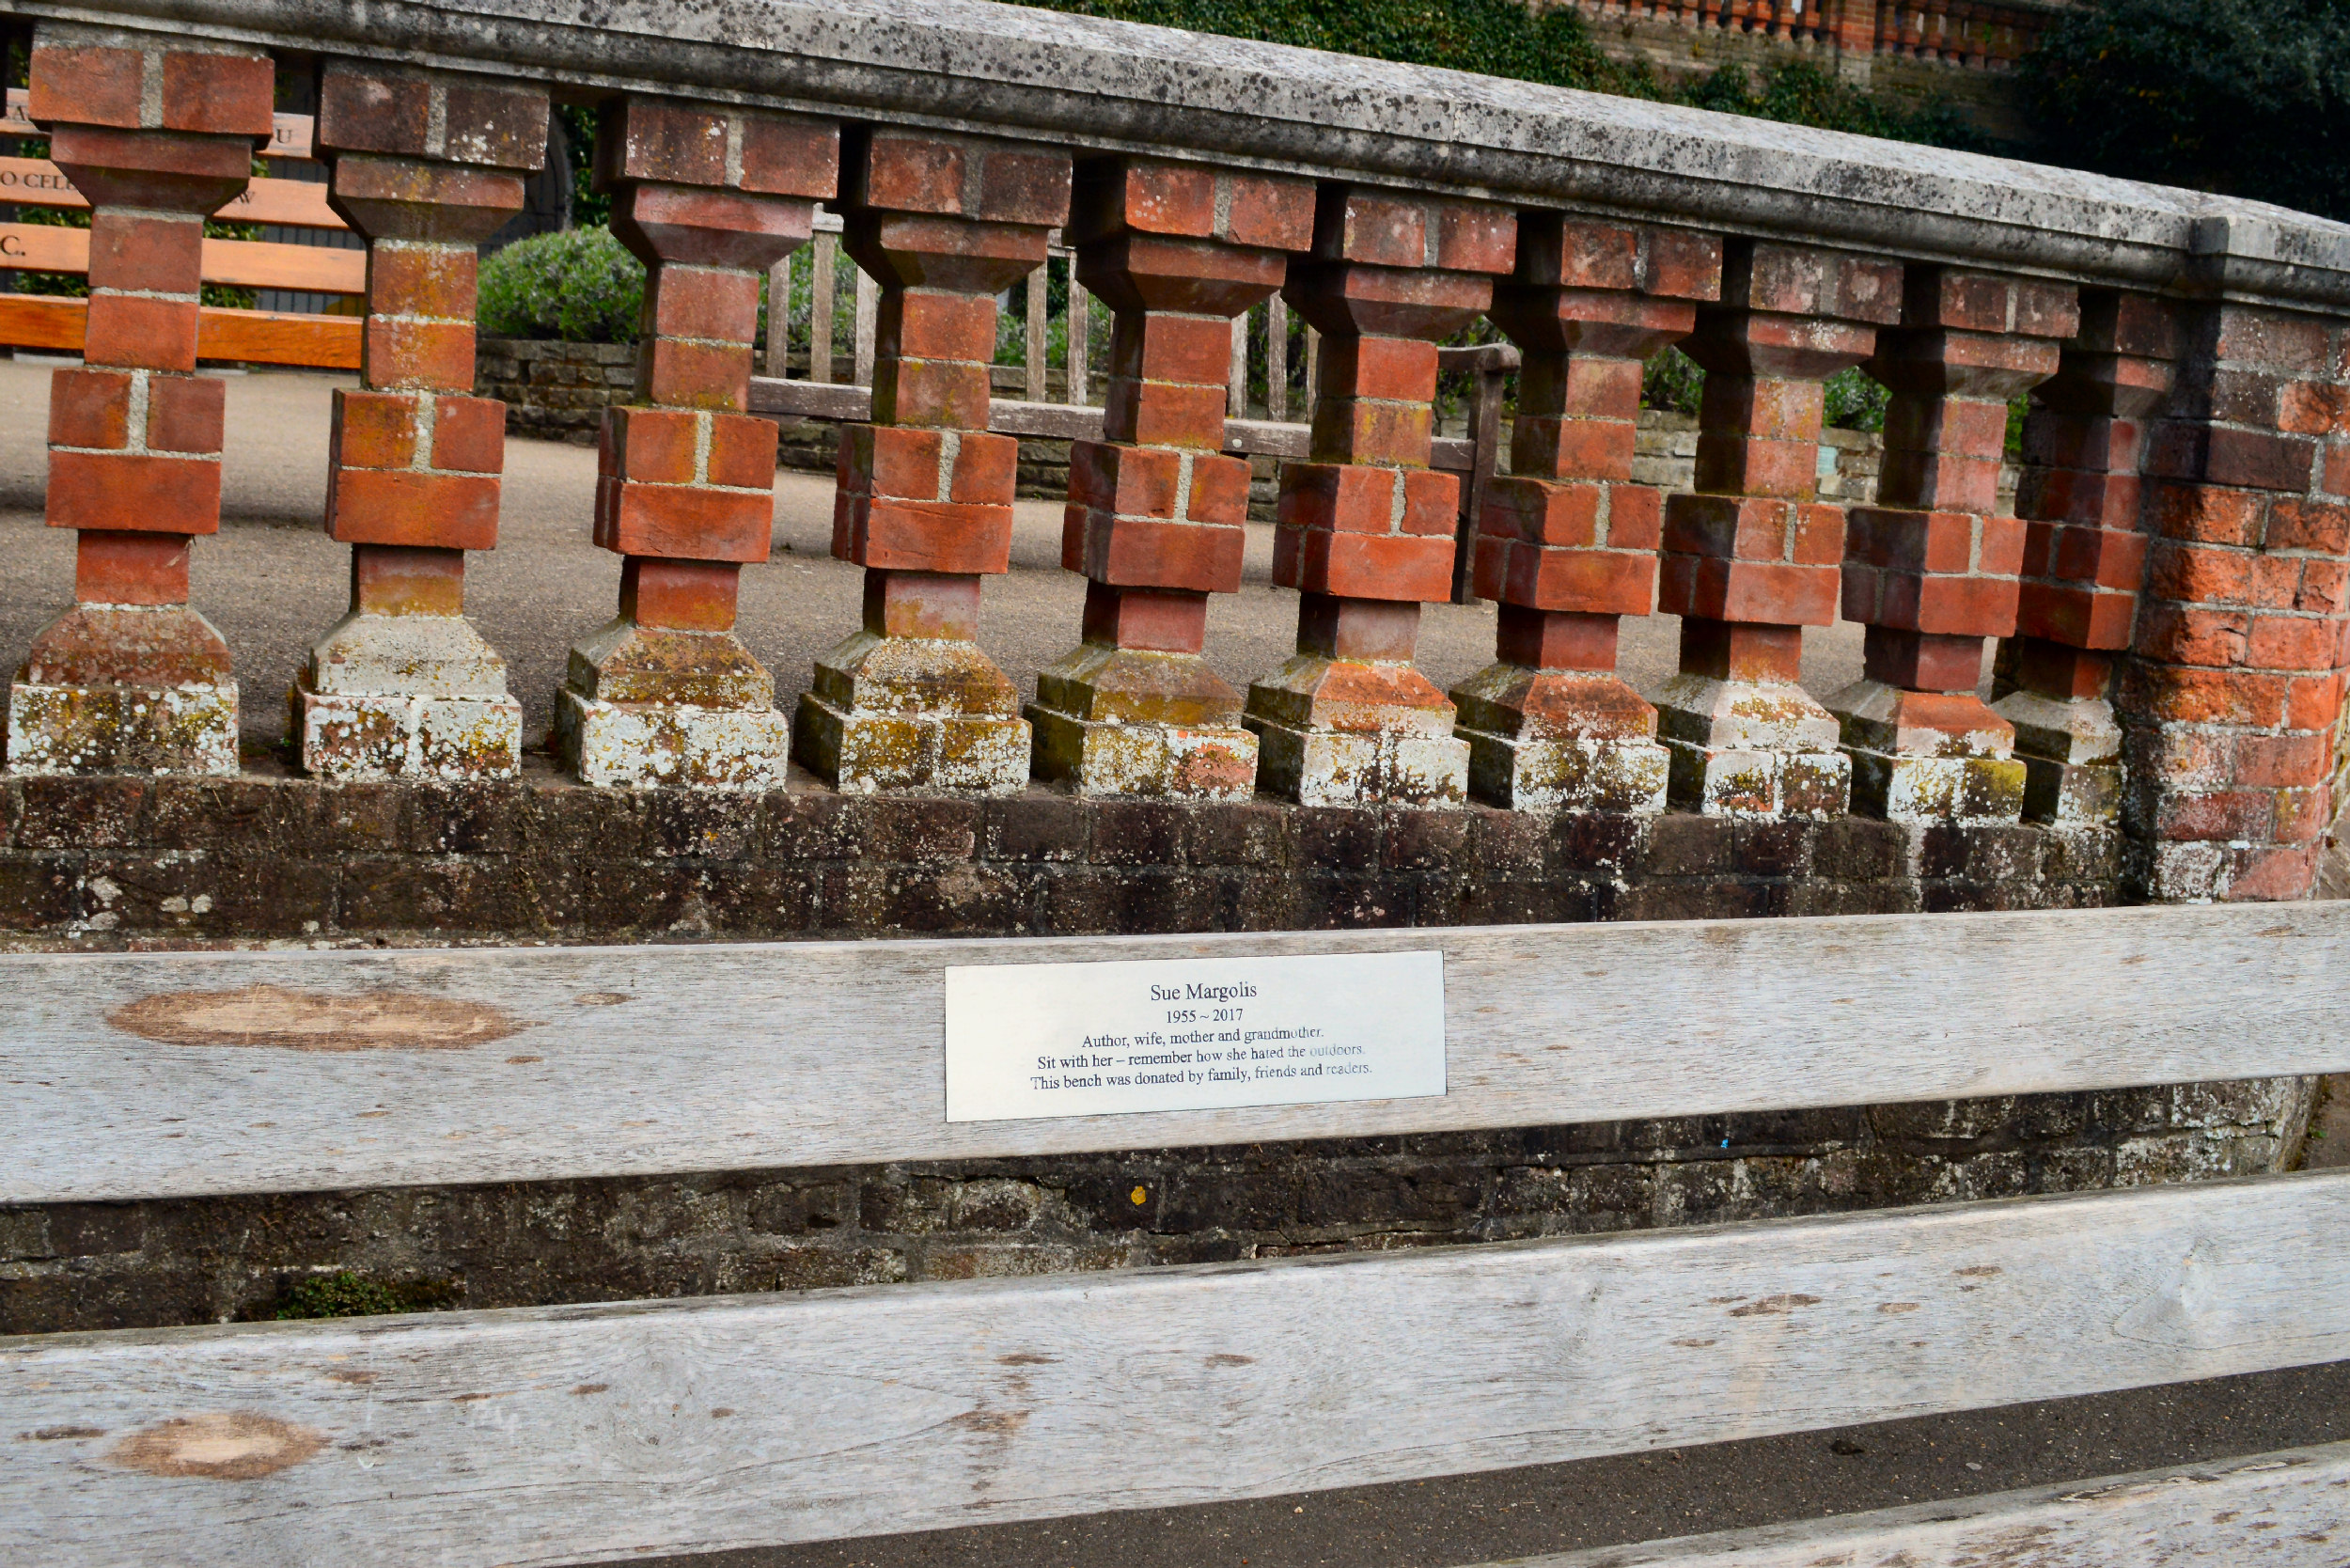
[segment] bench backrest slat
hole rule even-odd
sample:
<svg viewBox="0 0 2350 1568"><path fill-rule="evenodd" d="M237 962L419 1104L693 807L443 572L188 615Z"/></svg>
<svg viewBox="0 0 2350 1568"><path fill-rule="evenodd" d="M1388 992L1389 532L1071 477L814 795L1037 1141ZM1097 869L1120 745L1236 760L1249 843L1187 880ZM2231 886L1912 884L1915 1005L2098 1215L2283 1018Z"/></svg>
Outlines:
<svg viewBox="0 0 2350 1568"><path fill-rule="evenodd" d="M286 1557L342 1564L571 1562L1258 1497L1731 1439L2350 1357L2350 1173L1453 1250L633 1305L0 1341L0 1431L51 1435L14 1444L0 1475L0 1535L35 1527L58 1561L239 1565Z"/></svg>
<svg viewBox="0 0 2350 1568"><path fill-rule="evenodd" d="M0 1103L0 1201L24 1202L993 1156L1566 1123L2280 1075L2350 1069L2350 904L2302 905L1148 938L156 955L23 955L0 959L0 1075L12 1085ZM944 1120L942 970L952 964L1427 949L1444 951L1449 1091L1442 1098L950 1124ZM285 994L352 998L387 1010L394 1027L345 1050L174 1043L173 1007L257 987L256 1020L287 1012ZM137 1003L145 1037L117 1023Z"/></svg>

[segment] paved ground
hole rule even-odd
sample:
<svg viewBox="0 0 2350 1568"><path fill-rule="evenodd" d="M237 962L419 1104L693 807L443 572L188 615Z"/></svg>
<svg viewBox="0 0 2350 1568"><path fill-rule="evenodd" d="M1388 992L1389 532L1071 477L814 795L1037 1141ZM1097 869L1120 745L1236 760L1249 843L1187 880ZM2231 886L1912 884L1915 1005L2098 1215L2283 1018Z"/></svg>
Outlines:
<svg viewBox="0 0 2350 1568"><path fill-rule="evenodd" d="M228 639L241 681L243 724L249 745L272 745L283 736L286 690L307 648L347 607L347 552L321 533L331 389L352 378L294 372L229 375L223 529L194 551L194 601ZM592 449L519 439L509 444L500 548L469 563L468 610L485 637L509 661L509 687L525 706L527 736L544 735L569 644L613 615L619 562L588 541L595 468ZM808 684L811 660L855 626L861 574L828 556L832 490L828 477L779 474L773 559L745 570L740 622L744 639L775 674L787 705ZM47 391L53 362L0 360L0 668L11 673L27 643L70 598L72 537L41 528ZM981 643L1031 693L1035 670L1075 645L1083 581L1058 568L1059 507L1026 501L1019 505L1011 573L987 586ZM1270 586L1271 528L1252 526L1246 586L1213 603L1207 656L1236 685L1277 666L1292 648L1296 595ZM1449 685L1491 662L1492 606L1439 606L1428 609L1420 661L1433 679ZM1635 684L1652 685L1672 670L1678 619L1659 617L1626 621L1622 666ZM1827 694L1859 674L1858 628L1842 626L1811 633L1804 675L1814 693Z"/></svg>

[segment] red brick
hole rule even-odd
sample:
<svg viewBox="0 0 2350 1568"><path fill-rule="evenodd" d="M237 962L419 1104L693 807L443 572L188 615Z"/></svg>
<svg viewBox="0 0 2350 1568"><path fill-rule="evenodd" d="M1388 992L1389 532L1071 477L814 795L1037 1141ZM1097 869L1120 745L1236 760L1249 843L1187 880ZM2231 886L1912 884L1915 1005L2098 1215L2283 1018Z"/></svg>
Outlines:
<svg viewBox="0 0 2350 1568"><path fill-rule="evenodd" d="M1598 542L1601 513L1608 496L1598 484L1547 481L1506 475L1489 480L1479 527L1480 535L1562 548L1590 548Z"/></svg>
<svg viewBox="0 0 2350 1568"><path fill-rule="evenodd" d="M612 459L609 471L616 477L642 483L690 484L696 477L700 421L694 412L634 405L616 407L607 412L605 427Z"/></svg>
<svg viewBox="0 0 2350 1568"><path fill-rule="evenodd" d="M657 98L632 96L615 104L606 114L597 138L600 177L606 181L647 180L712 187L727 186L728 111Z"/></svg>
<svg viewBox="0 0 2350 1568"><path fill-rule="evenodd" d="M2271 503L2265 542L2270 550L2306 550L2335 556L2350 554L2350 505L2280 497Z"/></svg>
<svg viewBox="0 0 2350 1568"><path fill-rule="evenodd" d="M61 367L53 371L47 439L51 446L111 450L122 448L128 443L128 415L132 376L127 372Z"/></svg>
<svg viewBox="0 0 2350 1568"><path fill-rule="evenodd" d="M984 432L967 432L960 435L947 498L955 503L989 505L1009 504L1014 496L1019 444L1014 436Z"/></svg>
<svg viewBox="0 0 2350 1568"><path fill-rule="evenodd" d="M942 492L943 435L938 431L917 428L862 425L846 428L842 433L840 488L892 497L923 500L938 498Z"/></svg>
<svg viewBox="0 0 2350 1568"><path fill-rule="evenodd" d="M1401 479L1403 492L1402 510L1397 525L1402 534L1452 538L1457 532L1461 488L1457 475L1422 469L1403 471Z"/></svg>
<svg viewBox="0 0 2350 1568"><path fill-rule="evenodd" d="M838 194L839 135L836 123L742 111L742 187L749 192L828 199Z"/></svg>
<svg viewBox="0 0 2350 1568"><path fill-rule="evenodd" d="M1115 438L1148 445L1218 450L1222 446L1227 402L1227 391L1221 386L1121 380L1112 382L1105 399L1104 431Z"/></svg>
<svg viewBox="0 0 2350 1568"><path fill-rule="evenodd" d="M469 244L425 244L391 242L375 243L369 246L368 263L369 309L374 312L469 322L475 318L478 293L478 248Z"/></svg>
<svg viewBox="0 0 2350 1568"><path fill-rule="evenodd" d="M2279 791L2275 799L2273 823L2270 831L2276 842L2287 844L2314 844L2325 838L2332 820L2330 789L2323 782L2315 782L2311 787Z"/></svg>
<svg viewBox="0 0 2350 1568"><path fill-rule="evenodd" d="M2124 689L2139 698L2147 715L2160 721L2197 724L2221 723L2272 729L2284 721L2290 682L2283 676L2145 664L2124 666Z"/></svg>
<svg viewBox="0 0 2350 1568"><path fill-rule="evenodd" d="M1434 423L1430 405L1360 400L1326 395L1314 405L1311 449L1316 461L1368 463L1424 467L1431 456Z"/></svg>
<svg viewBox="0 0 2350 1568"><path fill-rule="evenodd" d="M752 365L752 347L747 341L732 344L689 342L657 337L639 347L647 400L656 405L739 412L747 406L748 385Z"/></svg>
<svg viewBox="0 0 2350 1568"><path fill-rule="evenodd" d="M691 266L723 268L761 274L808 238L813 221L813 203L803 199L704 188L642 183L627 186L614 197L613 228L641 258Z"/></svg>
<svg viewBox="0 0 2350 1568"><path fill-rule="evenodd" d="M2331 560L2311 560L2305 563L2301 588L2295 600L2293 607L2305 612L2338 616L2350 607L2350 565Z"/></svg>
<svg viewBox="0 0 2350 1568"><path fill-rule="evenodd" d="M620 613L639 626L703 632L728 632L735 624L740 581L740 563L631 557L624 562L620 591Z"/></svg>
<svg viewBox="0 0 2350 1568"><path fill-rule="evenodd" d="M714 414L711 416L711 438L706 477L711 484L765 491L773 490L777 462L779 432L775 421L758 416Z"/></svg>
<svg viewBox="0 0 2350 1568"><path fill-rule="evenodd" d="M439 470L491 475L502 473L506 407L499 400L445 395L434 399L434 426L431 465ZM761 421L772 433L774 425Z"/></svg>
<svg viewBox="0 0 2350 1568"><path fill-rule="evenodd" d="M1117 166L1116 217L1124 227L1151 233L1207 237L1214 232L1217 173L1206 166L1134 159Z"/></svg>
<svg viewBox="0 0 2350 1568"><path fill-rule="evenodd" d="M2331 750L2326 737L2320 734L2275 736L2243 736L2235 743L2232 781L2246 786L2271 787L2307 786L2323 782L2327 775Z"/></svg>
<svg viewBox="0 0 2350 1568"><path fill-rule="evenodd" d="M475 381L475 331L471 322L405 321L371 315L365 324L362 348L362 378L369 387L469 392Z"/></svg>
<svg viewBox="0 0 2350 1568"><path fill-rule="evenodd" d="M2284 616L2262 616L2252 619L2247 654L2248 662L2259 668L2291 670L2323 670L2333 668L2339 636L2336 623L2322 618Z"/></svg>
<svg viewBox="0 0 2350 1568"><path fill-rule="evenodd" d="M1419 201L1391 197L1358 190L1343 191L1341 222L1334 236L1338 247L1332 259L1390 267L1418 268L1428 262L1427 212Z"/></svg>
<svg viewBox="0 0 2350 1568"><path fill-rule="evenodd" d="M2044 638L2076 648L2098 650L2119 650L2130 647L2135 615L2135 596L2026 582L2019 592L2018 625L2019 635Z"/></svg>
<svg viewBox="0 0 2350 1568"><path fill-rule="evenodd" d="M1281 586L1350 598L1424 603L1445 602L1450 595L1453 541L1449 538L1380 535L1284 526L1277 530L1275 581Z"/></svg>
<svg viewBox="0 0 2350 1568"><path fill-rule="evenodd" d="M877 353L912 358L987 364L994 360L996 337L996 306L992 296L894 291L884 298L876 323Z"/></svg>
<svg viewBox="0 0 2350 1568"><path fill-rule="evenodd" d="M1008 570L1012 520L1011 506L874 499L857 502L851 510L846 529L837 518L834 556L871 569L976 574L1000 573Z"/></svg>
<svg viewBox="0 0 2350 1568"><path fill-rule="evenodd" d="M395 615L417 614L453 616L463 614L463 551L429 547L413 548L364 543L351 547L352 608L363 613Z"/></svg>
<svg viewBox="0 0 2350 1568"><path fill-rule="evenodd" d="M144 59L139 51L113 47L59 45L38 40L31 55L26 116L37 123L66 122L135 129L141 125Z"/></svg>
<svg viewBox="0 0 2350 1568"><path fill-rule="evenodd" d="M209 534L218 531L221 471L218 459L142 455L124 452L86 453L53 449L50 456L45 518L50 526L127 532Z"/></svg>
<svg viewBox="0 0 2350 1568"><path fill-rule="evenodd" d="M330 471L326 509L326 529L329 537L344 543L474 550L495 548L500 481L494 477L341 466Z"/></svg>
<svg viewBox="0 0 2350 1568"><path fill-rule="evenodd" d="M1514 212L1505 207L1446 203L1436 209L1436 265L1452 270L1500 274L1511 273L1515 263L1516 220Z"/></svg>
<svg viewBox="0 0 2350 1568"><path fill-rule="evenodd" d="M2283 723L2289 728L2298 729L2324 729L2333 725L2340 715L2345 677L2339 671L2329 676L2301 678L2291 681L2287 689Z"/></svg>
<svg viewBox="0 0 2350 1568"><path fill-rule="evenodd" d="M1480 536L1475 565L1475 589L1480 597L1535 609L1598 615L1646 615L1654 607L1658 560L1650 553L1590 549L1546 549L1521 541Z"/></svg>
<svg viewBox="0 0 2350 1568"><path fill-rule="evenodd" d="M2168 604L2149 605L2138 644L2143 655L2178 664L2216 667L2233 667L2244 664L2250 619L2244 612L2217 611Z"/></svg>
<svg viewBox="0 0 2350 1568"><path fill-rule="evenodd" d="M2250 583L2247 597L2249 604L2258 608L2283 609L2291 607L2298 595L2303 560L2299 557L2252 557Z"/></svg>
<svg viewBox="0 0 2350 1568"><path fill-rule="evenodd" d="M314 128L319 150L350 150L421 157L425 153L431 118L431 85L422 76L390 73L355 62L338 60L329 64L320 76L319 110Z"/></svg>
<svg viewBox="0 0 2350 1568"><path fill-rule="evenodd" d="M1182 456L1174 450L1086 442L1072 444L1070 499L1117 515L1166 518L1175 517Z"/></svg>
<svg viewBox="0 0 2350 1568"><path fill-rule="evenodd" d="M89 365L189 372L196 368L199 307L194 299L183 302L113 294L92 295L86 325L85 358Z"/></svg>
<svg viewBox="0 0 2350 1568"><path fill-rule="evenodd" d="M935 361L882 360L877 370L872 412L876 422L969 431L986 428L992 393L986 366Z"/></svg>
<svg viewBox="0 0 2350 1568"><path fill-rule="evenodd" d="M338 388L335 394L331 436L333 466L390 469L404 469L413 466L416 453L417 412L414 396Z"/></svg>
<svg viewBox="0 0 2350 1568"><path fill-rule="evenodd" d="M2313 442L2300 438L2216 428L2209 430L2202 476L2214 483L2299 494L2309 490L2318 448Z"/></svg>
<svg viewBox="0 0 2350 1568"><path fill-rule="evenodd" d="M1322 384L1326 395L1348 395L1367 399L1427 403L1435 394L1438 358L1434 343L1404 338L1376 337L1331 337L1323 344Z"/></svg>
<svg viewBox="0 0 2350 1568"><path fill-rule="evenodd" d="M2238 854L2225 898L2228 902L2272 902L2299 900L2308 897L2315 881L2318 844L2294 847L2259 849Z"/></svg>
<svg viewBox="0 0 2350 1568"><path fill-rule="evenodd" d="M2168 537L2197 542L2247 546L2257 541L2265 497L2257 493L2194 484L2166 483L2154 486L2153 502L2155 528Z"/></svg>
<svg viewBox="0 0 2350 1568"><path fill-rule="evenodd" d="M2213 604L2244 603L2250 594L2252 557L2245 553L2157 543L2151 551L2147 585L2149 593L2184 602Z"/></svg>
<svg viewBox="0 0 2350 1568"><path fill-rule="evenodd" d="M163 128L172 131L269 138L274 131L274 67L268 56L175 51L164 51L162 63L161 103Z"/></svg>
<svg viewBox="0 0 2350 1568"><path fill-rule="evenodd" d="M146 441L150 451L196 454L218 454L224 447L225 384L217 378L151 375L149 379L149 403Z"/></svg>
<svg viewBox="0 0 2350 1568"><path fill-rule="evenodd" d="M1386 534L1393 525L1398 470L1374 466L1314 462L1285 464L1277 511L1280 525L1322 530Z"/></svg>
<svg viewBox="0 0 2350 1568"><path fill-rule="evenodd" d="M2338 496L2350 495L2350 445L2337 444L2328 447L2326 455L2324 487L2326 494Z"/></svg>
<svg viewBox="0 0 2350 1568"><path fill-rule="evenodd" d="M1072 190L1072 156L1065 150L1034 147L1012 147L988 146L980 180L979 209L973 215L989 221L1043 227L1059 227L1068 221Z"/></svg>
<svg viewBox="0 0 2350 1568"><path fill-rule="evenodd" d="M1250 499L1251 469L1247 459L1200 454L1193 457L1191 489L1184 516L1196 523L1239 526L1246 522Z"/></svg>
<svg viewBox="0 0 2350 1568"><path fill-rule="evenodd" d="M1768 625L1826 625L1835 621L1841 576L1834 567L1795 565L1667 555L1660 585L1660 611L1712 619ZM1691 561L1691 565L1676 572L1676 561Z"/></svg>
<svg viewBox="0 0 2350 1568"><path fill-rule="evenodd" d="M1316 188L1310 180L1233 173L1227 175L1227 227L1223 237L1235 243L1288 251L1306 251L1312 242Z"/></svg>
<svg viewBox="0 0 2350 1568"><path fill-rule="evenodd" d="M1112 376L1215 387L1221 394L1229 374L1231 342L1230 323L1224 320L1175 315L1153 311L1146 315L1137 331L1120 325L1112 346ZM992 337L986 356L993 357Z"/></svg>
<svg viewBox="0 0 2350 1568"><path fill-rule="evenodd" d="M757 334L761 279L757 273L666 263L652 269L647 283L648 313L653 334L663 337L751 344Z"/></svg>
<svg viewBox="0 0 2350 1568"><path fill-rule="evenodd" d="M629 556L746 563L767 559L772 531L773 503L769 495L687 485L664 485L621 481L616 486L596 542L603 547Z"/></svg>
<svg viewBox="0 0 2350 1568"><path fill-rule="evenodd" d="M443 78L445 137L441 156L456 163L536 173L545 166L547 136L550 129L549 102L544 88L463 78Z"/></svg>
<svg viewBox="0 0 2350 1568"><path fill-rule="evenodd" d="M2239 790L2206 792L2168 792L2159 798L2154 827L2156 837L2170 840L2265 839L2274 818L2274 799L2266 792Z"/></svg>
<svg viewBox="0 0 2350 1568"><path fill-rule="evenodd" d="M867 142L859 196L864 204L882 209L932 213L960 214L963 211L965 150L961 143L942 137L877 132Z"/></svg>
<svg viewBox="0 0 2350 1568"><path fill-rule="evenodd" d="M90 530L78 535L75 561L75 599L80 604L154 606L184 604L188 602L190 541L185 535Z"/></svg>
<svg viewBox="0 0 2350 1568"><path fill-rule="evenodd" d="M1120 586L1156 587L1211 592L1235 592L1240 587L1246 541L1245 528L1127 517L1114 518L1096 513L1086 529L1082 571L1096 582Z"/></svg>
<svg viewBox="0 0 2350 1568"><path fill-rule="evenodd" d="M202 224L194 214L183 217L102 209L93 215L88 252L88 282L92 288L194 295L200 285Z"/></svg>
<svg viewBox="0 0 2350 1568"><path fill-rule="evenodd" d="M2315 374L2325 368L2329 345L2328 322L2321 318L2280 315L2232 304L2218 310L2220 330L2216 344L2217 358L2224 362L2256 365L2291 373Z"/></svg>
<svg viewBox="0 0 2350 1568"><path fill-rule="evenodd" d="M2209 417L2224 423L2245 425L2266 431L2280 430L2280 405L2285 384L2282 377L2255 368L2223 368L2212 372L2209 382Z"/></svg>

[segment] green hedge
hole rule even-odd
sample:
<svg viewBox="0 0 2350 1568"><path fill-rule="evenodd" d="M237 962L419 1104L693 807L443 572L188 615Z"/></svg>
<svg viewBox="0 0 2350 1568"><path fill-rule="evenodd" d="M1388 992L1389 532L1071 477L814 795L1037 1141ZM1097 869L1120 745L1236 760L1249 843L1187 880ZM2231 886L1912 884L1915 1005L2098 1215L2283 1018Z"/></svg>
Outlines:
<svg viewBox="0 0 2350 1568"><path fill-rule="evenodd" d="M632 343L638 337L646 275L644 266L601 226L534 236L508 245L481 263L478 308L478 328L487 337L600 343Z"/></svg>

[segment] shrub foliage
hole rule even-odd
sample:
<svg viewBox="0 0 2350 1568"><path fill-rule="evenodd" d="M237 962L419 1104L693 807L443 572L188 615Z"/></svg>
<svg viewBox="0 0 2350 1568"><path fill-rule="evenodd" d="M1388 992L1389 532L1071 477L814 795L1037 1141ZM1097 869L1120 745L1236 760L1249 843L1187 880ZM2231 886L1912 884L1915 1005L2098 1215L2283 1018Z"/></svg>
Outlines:
<svg viewBox="0 0 2350 1568"><path fill-rule="evenodd" d="M644 266L603 227L589 227L535 236L506 246L480 265L478 316L481 332L487 337L611 343L633 343L638 337L646 274Z"/></svg>
<svg viewBox="0 0 2350 1568"><path fill-rule="evenodd" d="M2022 64L2027 89L2050 161L2129 178L2204 189L2277 203L2341 220L2350 215L2350 0L2104 0L2096 7L2065 12Z"/></svg>

